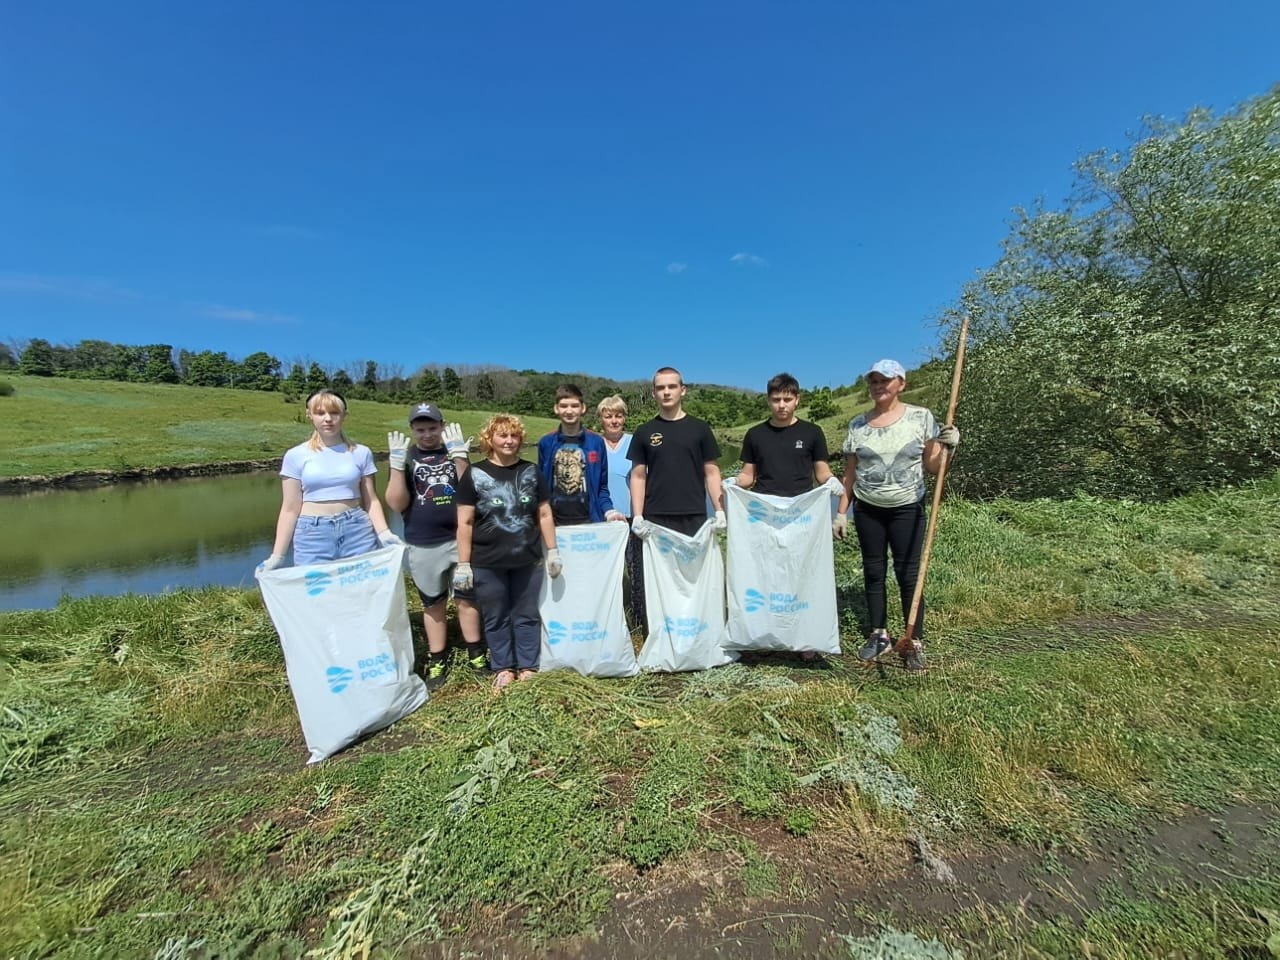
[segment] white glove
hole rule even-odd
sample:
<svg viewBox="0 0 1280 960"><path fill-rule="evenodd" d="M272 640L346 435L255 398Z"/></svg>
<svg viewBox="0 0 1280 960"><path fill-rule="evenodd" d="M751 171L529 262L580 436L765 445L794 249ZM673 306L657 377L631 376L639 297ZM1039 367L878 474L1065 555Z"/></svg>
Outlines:
<svg viewBox="0 0 1280 960"><path fill-rule="evenodd" d="M377 534L378 541L384 546L403 545L405 542L388 528Z"/></svg>
<svg viewBox="0 0 1280 960"><path fill-rule="evenodd" d="M626 517L620 512L616 510L610 510L605 512L604 519L610 522L621 521L625 521Z"/></svg>
<svg viewBox="0 0 1280 960"><path fill-rule="evenodd" d="M455 567L451 583L452 588L455 592L460 591L471 591L474 586L474 578L471 564L468 562L459 562Z"/></svg>
<svg viewBox="0 0 1280 960"><path fill-rule="evenodd" d="M713 528L716 531L724 531L727 527L727 518L724 510L716 510L714 515Z"/></svg>
<svg viewBox="0 0 1280 960"><path fill-rule="evenodd" d="M844 492L844 486L843 481L839 478L833 476L823 483L823 487L830 492L832 496L840 497Z"/></svg>
<svg viewBox="0 0 1280 960"><path fill-rule="evenodd" d="M832 520L832 531L834 536L838 539L844 539L847 531L848 517L844 514L839 514Z"/></svg>
<svg viewBox="0 0 1280 960"><path fill-rule="evenodd" d="M631 532L636 536L642 540L646 540L651 536L654 531L654 526L647 521L640 515L635 515L632 520L631 527Z"/></svg>
<svg viewBox="0 0 1280 960"><path fill-rule="evenodd" d="M472 438L464 438L460 423L449 423L444 428L441 435L446 447L447 454L450 459L459 458L468 458Z"/></svg>
<svg viewBox="0 0 1280 960"><path fill-rule="evenodd" d="M258 565L255 570L255 574L260 574L268 572L277 568L283 564L285 558L281 555L272 554Z"/></svg>
<svg viewBox="0 0 1280 960"><path fill-rule="evenodd" d="M952 424L948 424L941 427L936 438L939 443L946 447L952 452L957 448L960 441L960 433L957 427Z"/></svg>
<svg viewBox="0 0 1280 960"><path fill-rule="evenodd" d="M387 442L390 454L389 461L392 471L399 471L404 469L409 445L409 439L403 432L397 431L387 433Z"/></svg>
<svg viewBox="0 0 1280 960"><path fill-rule="evenodd" d="M558 548L552 548L547 551L545 561L546 572L553 580L561 575L563 568L563 564Z"/></svg>

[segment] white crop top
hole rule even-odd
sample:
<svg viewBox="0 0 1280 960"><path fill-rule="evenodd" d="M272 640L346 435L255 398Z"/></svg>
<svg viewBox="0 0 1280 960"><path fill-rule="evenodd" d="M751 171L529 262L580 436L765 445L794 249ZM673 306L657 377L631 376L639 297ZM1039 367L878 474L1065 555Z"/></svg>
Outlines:
<svg viewBox="0 0 1280 960"><path fill-rule="evenodd" d="M347 446L323 447L318 451L312 450L306 442L287 450L280 471L281 476L301 481L303 502L316 502L360 499L360 482L362 477L377 474L370 449L357 443L348 450Z"/></svg>

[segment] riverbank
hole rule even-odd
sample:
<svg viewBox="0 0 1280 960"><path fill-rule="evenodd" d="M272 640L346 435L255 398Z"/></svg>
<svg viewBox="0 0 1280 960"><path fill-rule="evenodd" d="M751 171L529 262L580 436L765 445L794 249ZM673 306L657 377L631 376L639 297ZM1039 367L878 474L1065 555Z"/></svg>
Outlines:
<svg viewBox="0 0 1280 960"><path fill-rule="evenodd" d="M0 713L0 954L32 956L444 956L570 957L859 956L842 938L890 937L939 941L931 956L1262 957L1269 913L1280 903L1280 672L1280 481L1154 505L1098 501L948 503L930 576L931 672L865 669L857 659L858 564L852 543L836 546L844 654L812 665L772 655L707 672L605 681L547 672L495 699L484 682L457 666L433 700L403 723L308 769L275 632L255 590L215 590L66 601L53 610L0 615L0 656L8 666Z"/></svg>
<svg viewBox="0 0 1280 960"><path fill-rule="evenodd" d="M131 468L127 470L85 470L61 474L0 478L0 495L21 493L44 489L78 489L132 482L143 482L153 480L216 476L279 470L279 458L274 459L233 461L213 463Z"/></svg>

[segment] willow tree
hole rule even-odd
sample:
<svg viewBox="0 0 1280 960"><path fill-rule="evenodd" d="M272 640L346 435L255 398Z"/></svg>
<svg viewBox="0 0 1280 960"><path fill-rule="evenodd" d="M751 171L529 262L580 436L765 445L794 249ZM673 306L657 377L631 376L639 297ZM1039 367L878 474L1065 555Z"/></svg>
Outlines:
<svg viewBox="0 0 1280 960"><path fill-rule="evenodd" d="M1077 184L1063 210L1019 210L998 262L966 287L960 302L943 320L952 343L959 313L970 313L973 329L959 421L966 437L953 479L966 493L1059 496L1080 493L1148 499L1265 476L1280 467L1280 350L1276 349L1280 296L1280 92L1279 88L1220 117L1198 108L1179 121L1149 118L1124 151L1091 153L1076 162Z"/></svg>

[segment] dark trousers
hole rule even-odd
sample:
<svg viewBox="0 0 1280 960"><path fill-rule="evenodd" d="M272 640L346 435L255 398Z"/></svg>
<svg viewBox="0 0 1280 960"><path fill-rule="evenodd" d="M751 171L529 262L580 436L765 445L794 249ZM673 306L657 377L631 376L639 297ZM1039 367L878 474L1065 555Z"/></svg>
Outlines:
<svg viewBox="0 0 1280 960"><path fill-rule="evenodd" d="M923 500L913 504L890 508L875 506L857 500L854 512L854 522L861 552L868 613L868 631L885 628L887 624L886 581L888 552L892 550L893 566L899 588L904 618L908 615L919 572L922 547L926 524ZM917 615L915 637L924 638L924 607L923 598Z"/></svg>
<svg viewBox="0 0 1280 960"><path fill-rule="evenodd" d="M654 524L691 537L696 535L708 518L706 513L689 515L654 515L644 514L645 520Z"/></svg>
<svg viewBox="0 0 1280 960"><path fill-rule="evenodd" d="M538 669L541 645L541 624L538 606L539 593L544 574L543 564L539 562L526 567L511 569L474 568L474 581L476 599L480 609L489 651L490 668L496 673L503 670Z"/></svg>
<svg viewBox="0 0 1280 960"><path fill-rule="evenodd" d="M643 563L643 542L633 534L629 534L625 555L627 596L626 601L626 610L632 629L641 628L647 636L647 621L645 607L645 597Z"/></svg>

